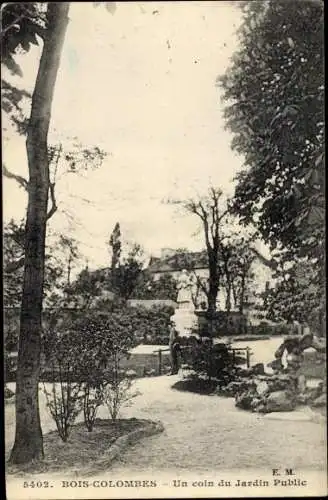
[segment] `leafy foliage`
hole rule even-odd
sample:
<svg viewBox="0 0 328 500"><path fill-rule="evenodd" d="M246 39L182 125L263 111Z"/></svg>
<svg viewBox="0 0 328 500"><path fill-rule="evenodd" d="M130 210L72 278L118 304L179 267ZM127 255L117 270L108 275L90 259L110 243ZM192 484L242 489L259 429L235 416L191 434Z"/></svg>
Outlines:
<svg viewBox="0 0 328 500"><path fill-rule="evenodd" d="M64 443L68 440L71 428L82 409L82 398L80 392L81 387L80 384L66 379L65 374L67 377L68 370L62 370L62 365L61 365L59 383L53 383L51 392L47 391L45 384L43 386L44 393L46 397L47 407L56 424L58 434Z"/></svg>
<svg viewBox="0 0 328 500"><path fill-rule="evenodd" d="M172 325L171 317L174 315L174 308L169 306L155 306L147 310L145 307L135 307L131 308L131 320L133 320L135 329L135 335L139 342L151 345L168 345L170 329Z"/></svg>
<svg viewBox="0 0 328 500"><path fill-rule="evenodd" d="M88 432L92 431L94 426L97 414L98 409L103 403L104 399L103 390L99 387L94 387L89 383L85 383L83 386L83 409L84 421L87 428Z"/></svg>
<svg viewBox="0 0 328 500"><path fill-rule="evenodd" d="M278 284L267 296L268 317L289 320L309 321L309 311L315 310L317 317L323 317L325 288L325 235L324 222L325 208L324 185L324 88L323 57L323 3L319 1L286 2L272 0L265 2L245 2L242 7L244 18L240 31L240 47L233 57L232 65L219 81L226 104L225 113L227 127L234 133L232 147L245 158L244 169L238 174L234 202L234 209L245 223L254 223L264 239L276 253L276 259L280 263L277 276ZM289 264L287 275L285 265Z"/></svg>
<svg viewBox="0 0 328 500"><path fill-rule="evenodd" d="M178 294L178 284L176 279L168 273L163 274L157 279L153 278L155 277L146 270L144 270L136 287L133 292L133 298L137 299L148 300L171 300L176 301Z"/></svg>
<svg viewBox="0 0 328 500"><path fill-rule="evenodd" d="M117 268L118 265L120 260L122 247L121 236L120 224L117 222L115 225L110 237L109 244L109 245L112 255L111 269L112 271Z"/></svg>
<svg viewBox="0 0 328 500"><path fill-rule="evenodd" d="M25 232L24 224L23 220L18 223L12 220L4 226L3 233L3 255L4 277L4 306L19 306L22 286L23 274L23 269L20 265L16 270L15 264L24 258Z"/></svg>
<svg viewBox="0 0 328 500"><path fill-rule="evenodd" d="M267 290L264 296L264 301L267 318L276 322L285 321L289 323L296 321L302 324L308 324L317 335L322 336L325 322L325 297L322 293L321 288L317 281L317 276L313 271L313 266L305 260L296 264L283 274L280 275L275 287Z"/></svg>
<svg viewBox="0 0 328 500"><path fill-rule="evenodd" d="M122 248L121 233L120 224L117 222L110 236L109 244L111 256L111 263L109 279L109 289L119 297L124 300L129 299L133 294L135 290L142 278L143 262L143 251L139 244L132 244L125 258L121 258Z"/></svg>
<svg viewBox="0 0 328 500"><path fill-rule="evenodd" d="M1 8L1 22L2 26L1 33L1 51L2 61L12 73L22 76L21 69L15 61L14 56L18 51L29 52L31 45L38 45L38 40L37 35L43 38L46 27L46 20L44 4L36 2L9 2L3 4Z"/></svg>
<svg viewBox="0 0 328 500"><path fill-rule="evenodd" d="M324 235L323 225L324 217L324 155L323 150L324 133L323 18L323 3L306 0L301 2L287 2L280 0L264 2L247 2L243 4L244 20L239 33L240 47L233 57L232 65L219 81L226 104L225 114L227 126L233 133L233 148L245 157L245 167L237 177L237 185L235 193L235 209L246 223L255 223L266 241L274 248L279 244L293 250L294 254L319 258L323 255Z"/></svg>
<svg viewBox="0 0 328 500"><path fill-rule="evenodd" d="M30 100L31 96L28 92L13 85L4 79L1 79L1 98L2 108L4 112L8 115L10 120L15 126L19 134L25 134L27 128L28 120L23 110L24 104Z"/></svg>
<svg viewBox="0 0 328 500"><path fill-rule="evenodd" d="M229 316L233 304L240 314L244 314L244 309L250 298L253 294L254 282L253 283L254 275L252 269L252 265L255 259L255 255L252 249L252 243L246 239L242 238L228 238L222 241L220 248L220 265L222 268L222 282L226 295L226 311Z"/></svg>
<svg viewBox="0 0 328 500"><path fill-rule="evenodd" d="M112 376L110 380L106 384L103 388L103 399L107 407L112 420L115 424L123 406L126 406L130 404L131 400L140 393L136 391L134 392L132 391L133 381L129 378L120 373L118 367L112 371Z"/></svg>
<svg viewBox="0 0 328 500"><path fill-rule="evenodd" d="M232 354L225 344L212 344L209 339L199 339L195 337L189 338L189 346L184 351L184 360L189 368L194 372L197 377L205 377L210 380L215 379L220 383L226 383L230 382L234 372L235 360Z"/></svg>
<svg viewBox="0 0 328 500"><path fill-rule="evenodd" d="M134 245L125 259L112 271L111 282L113 291L117 293L122 299L126 300L132 297L136 288L137 288L138 284L142 278L143 262L140 258L142 254L142 251L139 245Z"/></svg>
<svg viewBox="0 0 328 500"><path fill-rule="evenodd" d="M18 222L11 220L4 227L4 236L3 240L4 246L4 307L20 307L21 299L23 276L24 253L25 245L25 221L22 220ZM52 297L66 284L67 266L72 266L72 262L78 258L78 251L76 243L74 240L59 233L55 238L54 242L48 246L45 261L45 273L44 294L46 301L46 305L53 305Z"/></svg>
<svg viewBox="0 0 328 500"><path fill-rule="evenodd" d="M59 395L53 390L53 398L48 401L51 413L55 420L61 420L57 427L63 440L67 439L70 426L79 411L83 409L84 418L87 429L91 431L95 421L98 407L105 401L112 410L112 418L116 420L119 409L128 397L128 383L125 376L120 370L120 363L122 359L129 356L129 351L136 343L133 323L130 320L129 311L106 313L90 310L83 314L75 312L56 324L52 323L44 338L44 349L46 364L52 366L54 380L59 377L61 391Z"/></svg>

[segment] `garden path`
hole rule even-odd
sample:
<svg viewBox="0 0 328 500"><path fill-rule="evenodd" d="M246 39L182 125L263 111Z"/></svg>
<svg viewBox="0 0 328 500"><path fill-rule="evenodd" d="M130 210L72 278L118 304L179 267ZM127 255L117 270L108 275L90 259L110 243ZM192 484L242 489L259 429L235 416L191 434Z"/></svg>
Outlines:
<svg viewBox="0 0 328 500"><path fill-rule="evenodd" d="M181 377L177 375L138 379L136 385L142 394L135 398L131 406L123 410L122 417L146 418L161 421L165 428L163 433L143 440L126 451L111 467L111 473L118 477L131 476L131 474L155 474L159 472L176 473L193 472L211 474L226 470L271 469L278 466L299 469L322 470L326 459L326 428L323 420L314 420L305 410L282 415L282 419L277 415L259 415L237 409L232 398L202 395L174 390L170 387ZM14 436L14 405L6 405L5 443L7 454L13 444ZM45 397L40 389L40 408L43 433L53 430L55 426L45 407ZM99 417L108 418L106 408L100 408Z"/></svg>
<svg viewBox="0 0 328 500"><path fill-rule="evenodd" d="M233 399L202 395L172 390L171 386L180 376L164 376L146 380L140 380L138 385L142 395L136 398L133 406L125 410L124 415L161 420L165 428L164 433L149 438L127 450L120 460L113 464L111 471L116 477L136 473L155 474L161 471L169 474L178 471L203 473L215 475L219 471L235 469L243 470L256 469L270 470L276 466L306 469L322 470L325 457L325 424L309 420L307 413L299 411L282 420L272 419L267 415L259 415L236 409Z"/></svg>

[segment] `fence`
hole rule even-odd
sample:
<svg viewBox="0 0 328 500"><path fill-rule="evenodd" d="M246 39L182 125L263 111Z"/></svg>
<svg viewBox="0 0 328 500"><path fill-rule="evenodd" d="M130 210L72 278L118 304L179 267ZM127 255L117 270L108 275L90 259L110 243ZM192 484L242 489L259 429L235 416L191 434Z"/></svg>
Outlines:
<svg viewBox="0 0 328 500"><path fill-rule="evenodd" d="M234 364L238 355L245 358L245 363L247 368L251 367L250 366L251 349L249 347L239 348L233 348L229 347L228 350L232 353L232 357ZM171 348L161 348L152 352L156 354L158 354L158 375L161 375L163 370L163 352L169 352ZM181 350L187 349L191 348L188 346L181 346Z"/></svg>

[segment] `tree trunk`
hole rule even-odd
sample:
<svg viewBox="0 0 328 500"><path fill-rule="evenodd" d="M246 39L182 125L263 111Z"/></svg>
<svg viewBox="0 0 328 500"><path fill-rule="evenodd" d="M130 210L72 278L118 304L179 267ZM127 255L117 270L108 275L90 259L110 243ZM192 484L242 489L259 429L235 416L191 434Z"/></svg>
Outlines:
<svg viewBox="0 0 328 500"><path fill-rule="evenodd" d="M209 336L212 342L215 332L215 322L216 304L218 292L218 285L216 284L216 280L210 280L208 295L207 297L208 303L207 314L208 318Z"/></svg>
<svg viewBox="0 0 328 500"><path fill-rule="evenodd" d="M47 144L47 139L50 121L52 101L62 48L68 21L69 2L59 3L48 3L47 18L47 28L34 91L26 144L27 149L29 173L28 201L26 226L24 278L21 308L20 331L16 385L16 426L15 441L10 460L13 464L26 463L43 457L43 440L40 422L38 395L38 387L40 367L41 340L42 326L41 322L43 295L45 248L49 183L49 170Z"/></svg>
<svg viewBox="0 0 328 500"><path fill-rule="evenodd" d="M243 315L244 315L245 295L245 275L243 274L241 278L240 296L239 307L240 320L239 327L239 333L242 334L244 333L244 320Z"/></svg>
<svg viewBox="0 0 328 500"><path fill-rule="evenodd" d="M227 318L230 314L232 305L231 298L231 291L232 293L231 285L229 282L226 287L226 308Z"/></svg>

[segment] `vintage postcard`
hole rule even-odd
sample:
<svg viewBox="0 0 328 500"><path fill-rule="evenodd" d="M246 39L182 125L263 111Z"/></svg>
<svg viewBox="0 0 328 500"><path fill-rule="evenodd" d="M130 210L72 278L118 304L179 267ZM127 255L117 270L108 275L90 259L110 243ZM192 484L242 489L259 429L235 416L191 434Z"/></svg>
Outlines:
<svg viewBox="0 0 328 500"><path fill-rule="evenodd" d="M2 84L4 331L5 386L4 391L6 486L7 500L146 498L230 498L318 496L327 495L325 252L323 6L322 0L119 2L6 2L1 5Z"/></svg>

